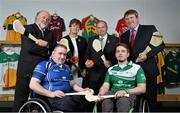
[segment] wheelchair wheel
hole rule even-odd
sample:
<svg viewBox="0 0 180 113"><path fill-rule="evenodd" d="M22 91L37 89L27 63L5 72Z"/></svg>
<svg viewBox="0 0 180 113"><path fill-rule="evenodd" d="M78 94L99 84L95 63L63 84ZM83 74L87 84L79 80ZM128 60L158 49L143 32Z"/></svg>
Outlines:
<svg viewBox="0 0 180 113"><path fill-rule="evenodd" d="M142 113L150 113L149 106L147 101L143 96L140 100L139 112Z"/></svg>
<svg viewBox="0 0 180 113"><path fill-rule="evenodd" d="M37 113L37 112L46 113L51 112L51 110L48 104L44 101L40 99L36 98L32 98L32 99L23 104L23 105L20 109L18 113L27 112L31 112L34 113L32 112Z"/></svg>

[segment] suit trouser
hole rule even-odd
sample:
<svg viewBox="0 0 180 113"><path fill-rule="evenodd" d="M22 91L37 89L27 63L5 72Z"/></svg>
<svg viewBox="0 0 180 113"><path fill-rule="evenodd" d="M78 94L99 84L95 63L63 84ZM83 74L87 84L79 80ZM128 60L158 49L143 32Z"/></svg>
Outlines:
<svg viewBox="0 0 180 113"><path fill-rule="evenodd" d="M102 112L113 112L115 110L117 112L127 112L134 106L134 102L136 97L135 95L130 95L130 97L122 97L115 99L105 99L102 103Z"/></svg>
<svg viewBox="0 0 180 113"><path fill-rule="evenodd" d="M85 79L88 81L85 81L86 84L83 86L86 87L90 88L94 90L94 95L97 95L101 86L102 86L103 82L102 80L100 81L89 81L87 80L89 79ZM88 112L92 112L93 110L93 108L95 104L95 102L91 102L85 101L84 105L85 103L85 109L86 107L85 111ZM99 103L98 105L98 112L102 111L101 110L99 106Z"/></svg>
<svg viewBox="0 0 180 113"><path fill-rule="evenodd" d="M20 108L28 99L30 91L29 85L30 79L29 77L24 77L26 78L17 78L16 86L15 91L15 98L13 107L13 111L19 111Z"/></svg>
<svg viewBox="0 0 180 113"><path fill-rule="evenodd" d="M146 98L148 102L150 110L150 111L154 112L152 111L157 111L157 77L155 76L151 77L146 77L146 95L145 93L146 97Z"/></svg>
<svg viewBox="0 0 180 113"><path fill-rule="evenodd" d="M48 98L49 104L50 102L51 107L53 107L53 109L58 110L73 112L79 112L81 111L82 113L83 109L83 104L80 102L83 102L83 99L86 99L82 97L84 96L76 95L74 96L66 96L62 98L57 98L59 97L53 98Z"/></svg>

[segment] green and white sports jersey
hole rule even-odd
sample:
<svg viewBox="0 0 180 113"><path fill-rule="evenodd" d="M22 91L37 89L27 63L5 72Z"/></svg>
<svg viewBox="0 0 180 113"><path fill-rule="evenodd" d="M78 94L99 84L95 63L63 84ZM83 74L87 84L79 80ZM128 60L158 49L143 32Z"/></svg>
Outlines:
<svg viewBox="0 0 180 113"><path fill-rule="evenodd" d="M119 91L120 90L130 89L135 87L140 83L144 83L145 85L146 81L146 80L143 69L138 65L131 62L133 61L130 61L126 66L122 68L117 64L109 68L106 74L105 81L109 83L111 87L110 91L115 92Z"/></svg>
<svg viewBox="0 0 180 113"><path fill-rule="evenodd" d="M6 52L1 52L0 55L0 67L1 71L0 76L0 83L2 87L3 85L3 88L10 88L15 86L16 80L16 74L17 66L19 55L16 53L7 54Z"/></svg>

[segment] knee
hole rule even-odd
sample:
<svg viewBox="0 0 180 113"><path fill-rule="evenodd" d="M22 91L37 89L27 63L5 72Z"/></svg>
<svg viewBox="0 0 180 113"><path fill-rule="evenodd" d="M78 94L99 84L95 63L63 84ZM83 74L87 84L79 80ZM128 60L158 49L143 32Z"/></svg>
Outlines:
<svg viewBox="0 0 180 113"><path fill-rule="evenodd" d="M102 112L113 112L114 108L114 104L111 99L105 99L102 103Z"/></svg>
<svg viewBox="0 0 180 113"><path fill-rule="evenodd" d="M131 106L131 102L127 99L122 97L123 98L118 99L116 103L116 106L117 112L128 112L130 110Z"/></svg>

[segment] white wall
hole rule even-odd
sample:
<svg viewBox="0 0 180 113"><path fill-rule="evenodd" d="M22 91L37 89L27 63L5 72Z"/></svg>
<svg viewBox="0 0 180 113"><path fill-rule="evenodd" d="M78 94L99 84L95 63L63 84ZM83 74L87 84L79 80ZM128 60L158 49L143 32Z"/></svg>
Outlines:
<svg viewBox="0 0 180 113"><path fill-rule="evenodd" d="M154 24L157 28L164 36L165 43L180 43L180 0L0 0L0 40L5 40L6 34L6 30L3 30L2 26L6 17L14 13L19 12L25 16L27 18L28 24L33 23L34 21L35 14L40 10L45 9L43 10L48 10L51 14L55 12L61 16L65 21L67 31L63 34L66 35L68 32L68 27L69 21L73 18L77 18L81 20L83 18L91 14L92 14L98 18L107 21L109 28L109 32L110 34L114 33L114 30L117 22L123 15L126 10L131 9L135 9L139 12L140 18L140 23L143 24ZM2 92L2 90L0 87L0 93L14 93L14 91L10 90L6 92ZM174 92L176 91L171 91Z"/></svg>
<svg viewBox="0 0 180 113"><path fill-rule="evenodd" d="M141 21L141 24L152 24L156 25L157 29L164 35L164 39L166 43L180 43L180 21L179 23L180 17L180 1L178 0L0 0L0 26L2 26L6 17L18 11L26 17L28 21L28 24L33 23L36 12L43 9L48 10L51 14L54 12L58 13L62 18L64 18L67 30L64 34L65 36L68 32L68 27L69 21L73 18L77 18L81 20L82 18L87 16L90 14L92 14L98 18L107 21L107 22L109 26L109 32L110 34L114 33L114 30L117 22L119 18L121 18L126 10L131 9L135 9L139 12ZM0 40L4 40L6 35L6 31L1 27L0 28Z"/></svg>

